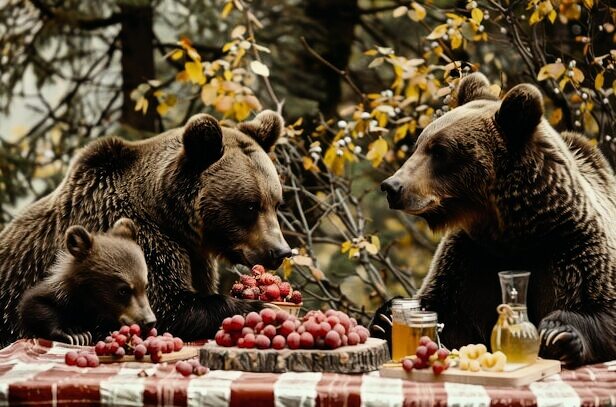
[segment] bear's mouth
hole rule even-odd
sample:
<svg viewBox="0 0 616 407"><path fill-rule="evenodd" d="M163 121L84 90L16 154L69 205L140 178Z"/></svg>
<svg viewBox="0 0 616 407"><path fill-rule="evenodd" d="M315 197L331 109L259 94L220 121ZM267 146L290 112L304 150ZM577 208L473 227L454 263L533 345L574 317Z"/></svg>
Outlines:
<svg viewBox="0 0 616 407"><path fill-rule="evenodd" d="M439 206L439 200L434 196L429 196L423 197L416 195L407 196L407 198L403 210L406 213L413 215L420 215L425 213Z"/></svg>

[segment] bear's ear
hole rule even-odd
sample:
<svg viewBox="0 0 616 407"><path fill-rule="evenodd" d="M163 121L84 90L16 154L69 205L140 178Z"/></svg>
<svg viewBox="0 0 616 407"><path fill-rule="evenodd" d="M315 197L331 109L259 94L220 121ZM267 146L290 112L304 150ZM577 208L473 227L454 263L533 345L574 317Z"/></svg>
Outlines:
<svg viewBox="0 0 616 407"><path fill-rule="evenodd" d="M270 110L265 110L257 115L253 120L238 124L237 128L244 133L255 139L258 143L266 152L270 151L280 136L284 125L284 120L280 115Z"/></svg>
<svg viewBox="0 0 616 407"><path fill-rule="evenodd" d="M132 240L136 240L137 234L137 227L135 223L131 219L127 218L122 218L115 222L110 232L111 235L120 237Z"/></svg>
<svg viewBox="0 0 616 407"><path fill-rule="evenodd" d="M82 259L86 257L89 253L92 247L92 238L86 229L81 226L71 226L66 233L66 245L67 249L71 255L78 259Z"/></svg>
<svg viewBox="0 0 616 407"><path fill-rule="evenodd" d="M184 127L184 132L182 138L185 156L190 164L201 170L205 169L218 160L223 156L224 151L222 130L218 121L212 116L205 114L197 114L190 118Z"/></svg>
<svg viewBox="0 0 616 407"><path fill-rule="evenodd" d="M528 84L520 84L511 89L505 96L500 107L495 116L495 120L498 126L505 136L510 146L521 146L531 137L535 129L539 124L543 115L543 102L541 94L537 88Z"/></svg>
<svg viewBox="0 0 616 407"><path fill-rule="evenodd" d="M474 100L482 99L491 100L498 100L498 98L490 92L489 88L490 84L487 78L482 73L476 72L461 79L458 86L456 100L458 106L460 106Z"/></svg>

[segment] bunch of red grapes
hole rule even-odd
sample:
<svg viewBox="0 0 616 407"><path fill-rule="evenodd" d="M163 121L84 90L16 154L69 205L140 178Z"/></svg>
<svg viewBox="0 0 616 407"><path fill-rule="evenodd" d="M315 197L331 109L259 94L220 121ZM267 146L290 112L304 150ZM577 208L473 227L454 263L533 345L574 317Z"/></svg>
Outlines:
<svg viewBox="0 0 616 407"><path fill-rule="evenodd" d="M175 366L176 371L186 377L190 376L192 374L199 376L206 374L210 370L206 367L201 365L199 361L195 357L194 359L183 361L178 361Z"/></svg>
<svg viewBox="0 0 616 407"><path fill-rule="evenodd" d="M98 357L94 354L90 353L86 351L70 351L65 354L65 363L70 366L87 367L95 367L99 366L100 362Z"/></svg>
<svg viewBox="0 0 616 407"><path fill-rule="evenodd" d="M318 311L309 311L301 320L283 311L277 311L265 308L260 313L252 312L245 316L237 315L223 320L222 327L215 336L216 343L220 346L231 347L267 349L272 348L278 350L288 347L290 349L335 349L341 346L356 345L365 342L369 336L369 329L357 324L356 320L343 312L333 310L329 310L325 313Z"/></svg>
<svg viewBox="0 0 616 407"><path fill-rule="evenodd" d="M128 354L132 354L136 360L142 360L146 355L150 355L151 360L156 363L160 362L163 354L181 350L184 345L183 340L168 333L158 336L156 328L153 328L148 331L144 340L141 336L142 332L139 325L134 324L130 326L122 326L118 331L114 331L111 335L106 337L105 341L99 341L94 348L97 355L102 356L112 356L119 359Z"/></svg>
<svg viewBox="0 0 616 407"><path fill-rule="evenodd" d="M402 363L403 369L408 372L410 372L414 369L425 369L431 366L434 374L439 375L440 374L449 367L449 351L443 348L439 348L437 343L436 343L429 337L423 336L420 340L414 356L415 357L405 358Z"/></svg>
<svg viewBox="0 0 616 407"><path fill-rule="evenodd" d="M257 299L268 302L290 302L296 304L302 303L302 296L301 292L292 289L290 283L282 281L280 277L266 271L262 265L256 265L252 267L251 275L242 275L239 280L234 283L231 290L231 295L236 298L245 299Z"/></svg>

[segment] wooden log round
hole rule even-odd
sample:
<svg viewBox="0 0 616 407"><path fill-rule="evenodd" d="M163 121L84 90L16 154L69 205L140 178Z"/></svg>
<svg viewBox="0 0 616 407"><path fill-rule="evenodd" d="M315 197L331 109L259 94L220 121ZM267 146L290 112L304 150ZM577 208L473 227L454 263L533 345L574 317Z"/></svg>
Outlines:
<svg viewBox="0 0 616 407"><path fill-rule="evenodd" d="M286 348L281 350L268 349L264 350L233 347L222 347L212 343L207 344L200 352L200 359L202 364L214 370L236 370L252 372L265 372L280 373L292 371L297 372L363 373L376 370L384 363L390 359L386 341L375 338L370 338L363 344L342 347L334 350L309 350L305 349L291 350Z"/></svg>

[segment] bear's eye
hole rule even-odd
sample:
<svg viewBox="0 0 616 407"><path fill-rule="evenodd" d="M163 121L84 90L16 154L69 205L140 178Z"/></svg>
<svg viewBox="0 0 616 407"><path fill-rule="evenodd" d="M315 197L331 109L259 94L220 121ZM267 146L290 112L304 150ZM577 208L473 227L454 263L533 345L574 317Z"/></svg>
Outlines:
<svg viewBox="0 0 616 407"><path fill-rule="evenodd" d="M130 288L126 287L122 287L118 289L117 293L120 298L126 298L130 296L131 295L131 291Z"/></svg>
<svg viewBox="0 0 616 407"><path fill-rule="evenodd" d="M259 203L257 202L249 202L246 207L246 208L249 212L254 213L258 211L259 209Z"/></svg>
<svg viewBox="0 0 616 407"><path fill-rule="evenodd" d="M434 144L430 149L430 153L435 160L438 161L445 161L447 157L447 149L444 145L440 144Z"/></svg>

